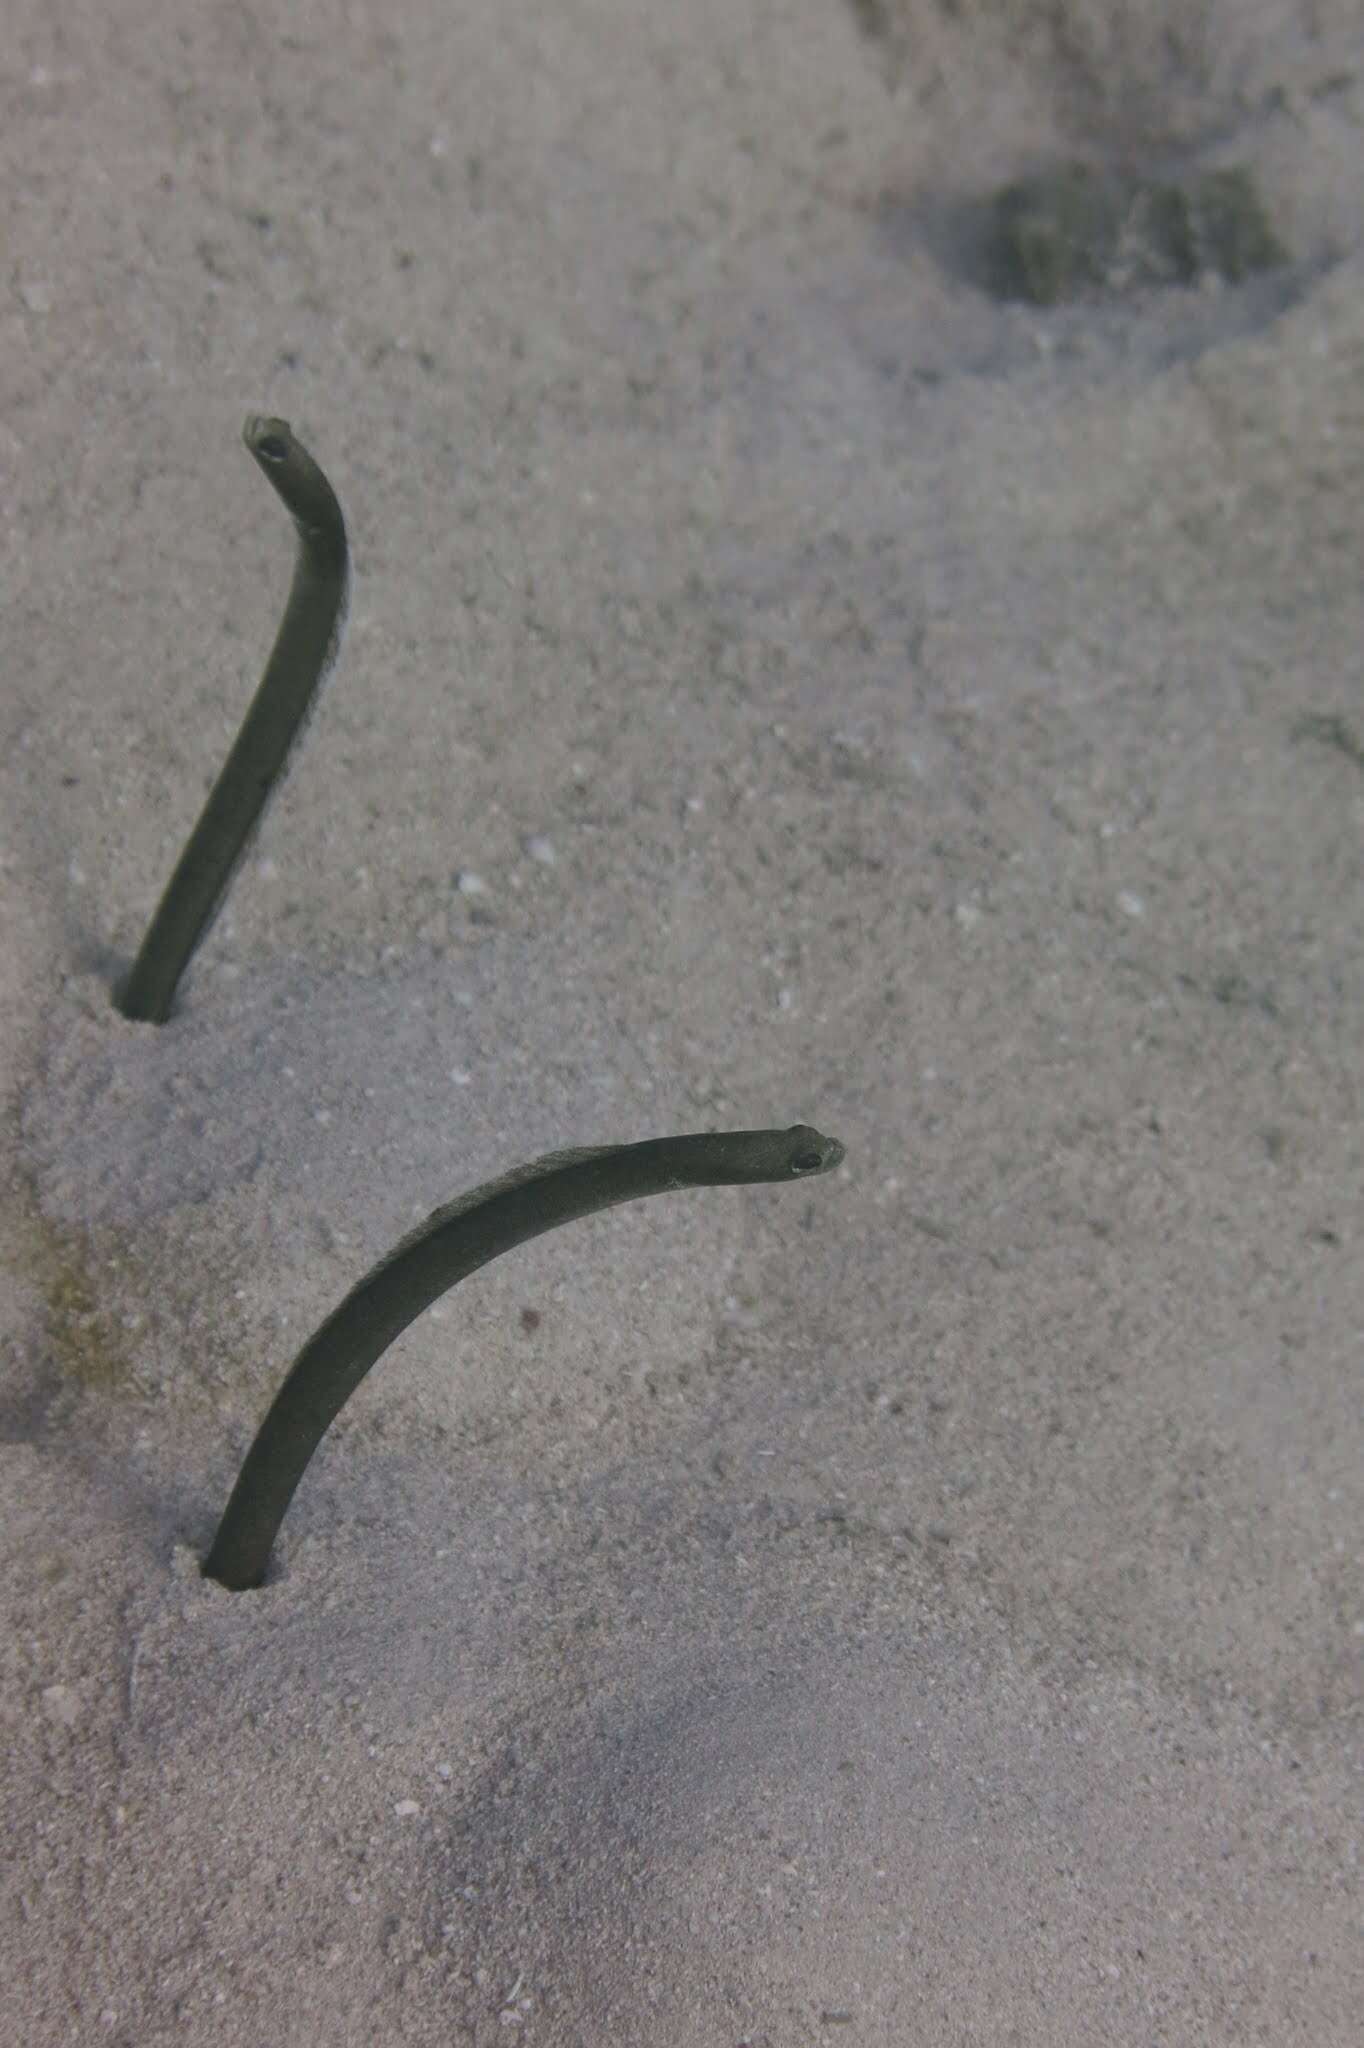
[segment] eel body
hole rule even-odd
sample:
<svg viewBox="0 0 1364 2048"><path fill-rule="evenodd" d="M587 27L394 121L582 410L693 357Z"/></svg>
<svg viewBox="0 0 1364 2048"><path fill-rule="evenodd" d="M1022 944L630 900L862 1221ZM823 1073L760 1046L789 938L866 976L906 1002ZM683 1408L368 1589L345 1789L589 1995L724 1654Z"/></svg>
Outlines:
<svg viewBox="0 0 1364 2048"><path fill-rule="evenodd" d="M179 982L213 921L315 700L322 679L335 662L343 630L349 579L348 545L341 507L323 471L282 419L252 414L244 424L244 442L295 521L298 538L296 567L283 618L262 678L237 737L169 881L131 969L116 995L117 1007L129 1019L162 1023L169 1016Z"/></svg>
<svg viewBox="0 0 1364 2048"><path fill-rule="evenodd" d="M480 1186L437 1210L405 1237L342 1301L297 1355L246 1456L202 1571L234 1591L260 1584L281 1521L319 1441L356 1387L396 1337L432 1302L477 1268L535 1236L613 1205L685 1188L804 1180L831 1171L844 1159L844 1147L808 1127L683 1135L633 1144L556 1152Z"/></svg>

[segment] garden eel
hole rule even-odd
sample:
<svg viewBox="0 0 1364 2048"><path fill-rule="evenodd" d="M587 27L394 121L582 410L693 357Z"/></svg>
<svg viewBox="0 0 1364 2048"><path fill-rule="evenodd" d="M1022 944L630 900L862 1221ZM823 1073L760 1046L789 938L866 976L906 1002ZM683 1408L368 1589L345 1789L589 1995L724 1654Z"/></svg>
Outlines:
<svg viewBox="0 0 1364 2048"><path fill-rule="evenodd" d="M329 1425L385 1349L426 1307L467 1275L517 1245L563 1224L619 1203L687 1187L796 1181L829 1172L844 1159L844 1146L804 1124L785 1129L682 1135L626 1145L557 1151L486 1183L438 1209L406 1236L345 1298L302 1348L274 1400L241 1468L202 1571L232 1591L261 1583L277 1531L305 1469Z"/></svg>
<svg viewBox="0 0 1364 2048"><path fill-rule="evenodd" d="M279 782L320 682L339 650L348 584L348 548L341 506L321 469L282 419L253 415L244 422L243 441L294 519L298 535L297 563L286 607L264 674L237 737L168 884L132 968L115 997L119 1010L129 1019L161 1023L169 1016L179 981L212 922L271 793Z"/></svg>

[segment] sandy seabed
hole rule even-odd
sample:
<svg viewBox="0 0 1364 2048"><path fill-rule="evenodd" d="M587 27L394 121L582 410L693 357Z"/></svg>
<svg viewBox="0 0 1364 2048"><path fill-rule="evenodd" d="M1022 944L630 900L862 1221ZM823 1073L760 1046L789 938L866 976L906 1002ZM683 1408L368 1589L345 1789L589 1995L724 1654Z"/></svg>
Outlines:
<svg viewBox="0 0 1364 2048"><path fill-rule="evenodd" d="M1364 35L1355 5L1185 10L1207 48L1143 33L1133 8L768 0L130 5L17 0L7 30L0 147L10 202L0 373L5 660L0 915L3 1737L0 2042L300 2048L541 2042L549 2048L1352 2043L1364 2003L1360 1859L1364 1428ZM848 1163L818 1185L680 1194L579 1222L494 1264L415 1323L352 1401L303 1482L263 1589L233 1596L198 1571L241 1454L299 1342L416 1216L550 1148L800 1119L842 1138ZM305 742L165 1027L125 1023L109 1000L259 677L291 573L290 526L239 443L250 410L286 416L329 471L351 525L356 583L345 650ZM1290 260L1262 276L1029 307L991 290L984 222L999 184L1072 156L1251 168Z"/></svg>

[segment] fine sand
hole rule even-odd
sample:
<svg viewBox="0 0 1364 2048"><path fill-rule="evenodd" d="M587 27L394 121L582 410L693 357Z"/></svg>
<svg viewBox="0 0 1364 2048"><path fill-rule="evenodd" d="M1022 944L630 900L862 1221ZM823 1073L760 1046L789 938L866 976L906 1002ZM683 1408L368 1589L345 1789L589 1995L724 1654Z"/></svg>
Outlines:
<svg viewBox="0 0 1364 2048"><path fill-rule="evenodd" d="M0 149L9 204L0 375L4 603L0 1492L0 2041L4 2046L754 2048L1354 2043L1364 2005L1360 1712L1364 1658L1364 34L1355 0L1186 7L929 0L561 0L561 4L16 0L7 17ZM231 1595L198 1571L244 1448L298 1345L371 1264L436 1203L552 1148L801 1120L843 1140L847 1164L811 1186L676 1193L574 1224L494 1263L412 1325L355 1396L304 1480L260 1591ZM352 531L356 583L341 663L168 1024L125 1023L110 1000L260 675L292 572L291 526L239 439L251 410L288 418L335 482ZM1127 175L1249 170L1288 260L1245 281L1102 290L1044 309L995 294L990 195L1074 156Z"/></svg>

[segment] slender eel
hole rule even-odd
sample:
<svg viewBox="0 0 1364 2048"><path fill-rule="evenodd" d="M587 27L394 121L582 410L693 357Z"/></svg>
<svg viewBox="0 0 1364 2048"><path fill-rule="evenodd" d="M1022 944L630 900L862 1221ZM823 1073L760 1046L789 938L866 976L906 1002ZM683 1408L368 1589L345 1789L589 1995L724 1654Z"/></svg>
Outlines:
<svg viewBox="0 0 1364 2048"><path fill-rule="evenodd" d="M522 1166L439 1208L395 1247L342 1301L298 1354L248 1452L202 1570L233 1591L258 1586L264 1575L273 1542L301 1477L326 1430L374 1363L404 1328L437 1298L477 1268L537 1235L612 1205L687 1187L796 1181L829 1172L845 1157L842 1145L805 1125L787 1129L684 1135L627 1145L556 1152Z"/></svg>
<svg viewBox="0 0 1364 2048"><path fill-rule="evenodd" d="M340 645L348 583L348 549L342 511L326 476L282 419L252 415L245 421L244 442L294 519L299 545L293 582L273 650L240 731L169 882L133 966L116 995L117 1008L129 1019L161 1023L169 1016L179 981L211 924L273 789L277 786L322 678L333 664Z"/></svg>

